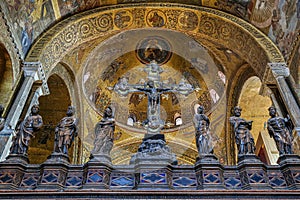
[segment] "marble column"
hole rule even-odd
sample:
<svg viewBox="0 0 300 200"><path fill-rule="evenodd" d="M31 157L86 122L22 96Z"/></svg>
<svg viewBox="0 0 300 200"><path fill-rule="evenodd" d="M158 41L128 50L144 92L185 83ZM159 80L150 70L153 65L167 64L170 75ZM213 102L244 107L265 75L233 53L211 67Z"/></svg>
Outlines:
<svg viewBox="0 0 300 200"><path fill-rule="evenodd" d="M30 105L36 102L40 94L44 95L49 94L49 89L47 85L44 71L42 66L40 62L25 62L22 69L24 73L24 80L12 105L8 113L5 123L4 129L0 133L0 156L1 154L0 161L6 160L5 159L9 153L10 148L12 139L15 133L16 126L21 115L33 86L35 82L40 82L40 89L36 90L32 98Z"/></svg>
<svg viewBox="0 0 300 200"><path fill-rule="evenodd" d="M294 96L293 95L291 90L289 86L286 81L286 78L290 76L289 68L287 68L285 63L268 63L269 66L275 79L276 79L276 84L278 88L280 94L282 98L286 108L294 124L295 128L295 130L300 137L300 109Z"/></svg>

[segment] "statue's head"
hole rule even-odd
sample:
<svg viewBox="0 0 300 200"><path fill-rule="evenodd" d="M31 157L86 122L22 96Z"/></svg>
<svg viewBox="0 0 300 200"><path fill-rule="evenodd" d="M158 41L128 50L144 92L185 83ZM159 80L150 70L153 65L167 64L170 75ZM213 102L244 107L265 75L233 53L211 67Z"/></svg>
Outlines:
<svg viewBox="0 0 300 200"><path fill-rule="evenodd" d="M197 109L197 110L199 114L203 114L204 112L204 108L201 104Z"/></svg>
<svg viewBox="0 0 300 200"><path fill-rule="evenodd" d="M242 114L241 113L242 109L238 106L235 106L234 109L234 115L238 117Z"/></svg>
<svg viewBox="0 0 300 200"><path fill-rule="evenodd" d="M276 112L276 108L273 106L272 106L268 108L269 114L271 116L275 116L277 111Z"/></svg>
<svg viewBox="0 0 300 200"><path fill-rule="evenodd" d="M37 105L33 105L31 109L31 113L34 114L38 114L39 112L39 106Z"/></svg>
<svg viewBox="0 0 300 200"><path fill-rule="evenodd" d="M70 116L74 115L75 109L73 106L68 106L67 113L66 112L67 116Z"/></svg>

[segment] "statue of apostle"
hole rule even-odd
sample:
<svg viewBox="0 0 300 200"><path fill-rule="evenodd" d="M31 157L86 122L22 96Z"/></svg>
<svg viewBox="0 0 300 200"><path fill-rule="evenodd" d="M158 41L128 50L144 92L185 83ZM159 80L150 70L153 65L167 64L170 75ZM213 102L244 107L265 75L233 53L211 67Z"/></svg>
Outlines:
<svg viewBox="0 0 300 200"><path fill-rule="evenodd" d="M271 106L268 110L269 110L269 114L271 118L269 118L267 123L267 127L270 137L274 139L275 142L280 155L287 154L291 154L293 153L292 148L292 143L293 139L292 132L292 126L291 122L289 118L285 118L278 116L277 117L277 112L275 107Z"/></svg>
<svg viewBox="0 0 300 200"><path fill-rule="evenodd" d="M212 138L209 129L210 121L208 117L204 114L204 107L200 105L197 109L197 113L195 113L193 121L194 123L195 130L196 144L200 158L203 155L208 154L212 154L213 152L213 147Z"/></svg>
<svg viewBox="0 0 300 200"><path fill-rule="evenodd" d="M75 109L73 106L69 106L67 110L66 117L62 118L59 124L55 127L55 133L54 152L58 153L62 153L68 155L68 150L74 140L74 139L78 134L78 130L77 126L78 124L78 120L74 115Z"/></svg>
<svg viewBox="0 0 300 200"><path fill-rule="evenodd" d="M105 109L103 117L96 125L95 128L95 134L94 149L92 150L92 154L95 155L105 155L109 156L111 150L113 146L113 141L121 136L119 132L117 137L115 137L115 121L112 108L109 106Z"/></svg>
<svg viewBox="0 0 300 200"><path fill-rule="evenodd" d="M250 131L252 128L252 122L254 121L248 121L240 117L242 109L240 107L236 106L235 108L234 106L234 116L231 116L229 120L233 128L233 129L235 136L235 140L237 145L239 157L241 155L250 154L254 154L255 152L255 146L254 139Z"/></svg>
<svg viewBox="0 0 300 200"><path fill-rule="evenodd" d="M29 146L29 142L34 136L34 132L38 131L42 126L43 124L42 117L38 114L39 112L39 106L37 105L33 105L31 109L31 111L30 115L25 118L18 126L17 130L16 131L16 135L13 139L13 143L10 150L10 154L14 154L23 155L27 156L28 146Z"/></svg>

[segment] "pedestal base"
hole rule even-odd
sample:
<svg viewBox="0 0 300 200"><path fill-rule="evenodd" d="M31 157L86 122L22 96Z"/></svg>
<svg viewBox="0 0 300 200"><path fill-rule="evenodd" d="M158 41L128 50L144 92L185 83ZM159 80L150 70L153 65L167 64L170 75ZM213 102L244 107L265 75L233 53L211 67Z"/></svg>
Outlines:
<svg viewBox="0 0 300 200"><path fill-rule="evenodd" d="M41 190L50 189L58 191L64 190L63 189L65 185L65 181L67 177L69 166L70 166L69 159L68 155L61 153L53 152L48 158L41 166L41 171L42 173L41 178L37 186L36 190Z"/></svg>
<svg viewBox="0 0 300 200"><path fill-rule="evenodd" d="M151 160L145 159L146 160L141 159L140 161L139 159L138 165L135 165L135 189L140 190L165 190L172 189L172 171L170 167L170 164L166 161L149 159Z"/></svg>
<svg viewBox="0 0 300 200"><path fill-rule="evenodd" d="M293 154L284 154L286 155L281 155L278 159L277 163L280 165L282 173L286 181L288 188L292 190L299 189L300 189L300 177L299 173L300 161L300 156Z"/></svg>
<svg viewBox="0 0 300 200"><path fill-rule="evenodd" d="M5 163L16 163L29 164L29 160L27 156L28 155L16 154L9 154L4 162Z"/></svg>
<svg viewBox="0 0 300 200"><path fill-rule="evenodd" d="M298 163L299 165L300 161L300 156L296 154L286 154L279 156L278 160L277 161L277 162L279 165L290 164L294 164Z"/></svg>
<svg viewBox="0 0 300 200"><path fill-rule="evenodd" d="M196 164L194 165L203 164L219 164L219 162L216 156L212 154L205 154L198 156L196 159Z"/></svg>
<svg viewBox="0 0 300 200"><path fill-rule="evenodd" d="M44 162L45 164L58 163L70 164L69 156L65 154L61 153L54 152L49 156L48 156L46 161Z"/></svg>
<svg viewBox="0 0 300 200"><path fill-rule="evenodd" d="M88 162L99 163L103 163L105 164L112 165L111 161L111 157L109 155L105 154L91 154L90 157L90 161Z"/></svg>
<svg viewBox="0 0 300 200"><path fill-rule="evenodd" d="M178 162L175 154L171 152L171 150L166 144L164 137L164 135L160 134L153 135L151 134L146 134L144 139L143 139L142 143L139 148L137 153L133 155L130 161L130 164L134 164L136 165L140 163L144 163L145 164L154 162L158 164L165 163L176 165L178 164Z"/></svg>
<svg viewBox="0 0 300 200"><path fill-rule="evenodd" d="M238 164L239 174L241 182L241 188L245 190L270 190L271 188L267 181L268 180L268 176L265 165L256 155L252 154L248 154L240 156L239 156L238 160Z"/></svg>
<svg viewBox="0 0 300 200"><path fill-rule="evenodd" d="M112 166L104 163L100 163L97 161L90 161L84 165L84 179L85 181L82 188L84 190L88 190L88 191L96 189L109 189L110 178L111 176L111 171L113 170Z"/></svg>
<svg viewBox="0 0 300 200"><path fill-rule="evenodd" d="M195 165L195 170L197 179L197 189L206 190L224 190L225 188L223 184L221 179L222 175L222 171L221 166L216 156L212 154L203 154L198 156Z"/></svg>
<svg viewBox="0 0 300 200"><path fill-rule="evenodd" d="M246 154L244 155L239 155L238 158L238 165L245 164L261 163L262 163L260 159L254 154Z"/></svg>

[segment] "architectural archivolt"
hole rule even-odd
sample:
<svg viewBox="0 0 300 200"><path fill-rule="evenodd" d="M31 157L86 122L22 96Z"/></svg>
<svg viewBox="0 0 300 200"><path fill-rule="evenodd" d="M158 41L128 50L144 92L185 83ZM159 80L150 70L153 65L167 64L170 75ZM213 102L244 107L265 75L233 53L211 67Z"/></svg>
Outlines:
<svg viewBox="0 0 300 200"><path fill-rule="evenodd" d="M129 5L122 5L99 8L75 15L62 21L54 26L42 35L31 48L25 60L29 62L40 61L44 67L47 74L68 52L81 44L101 37L106 38L122 31L143 28L167 29L182 32L200 41L205 39L213 42L222 44L227 48L236 52L246 60L255 71L258 76L262 78L267 63L278 62L284 62L284 59L278 49L267 36L248 23L236 17L217 10L201 7L176 4L133 4ZM157 24L149 21L149 16L154 15L155 12L161 15L163 22L162 24Z"/></svg>

